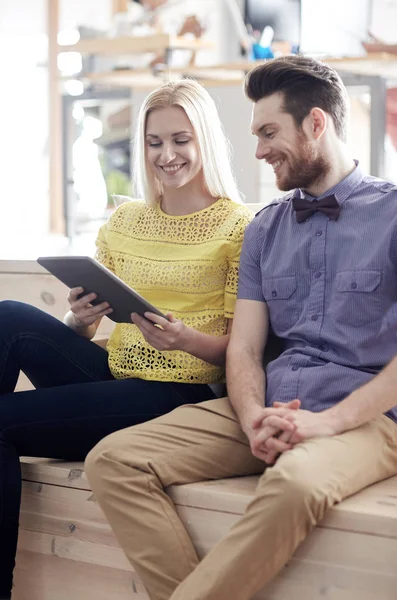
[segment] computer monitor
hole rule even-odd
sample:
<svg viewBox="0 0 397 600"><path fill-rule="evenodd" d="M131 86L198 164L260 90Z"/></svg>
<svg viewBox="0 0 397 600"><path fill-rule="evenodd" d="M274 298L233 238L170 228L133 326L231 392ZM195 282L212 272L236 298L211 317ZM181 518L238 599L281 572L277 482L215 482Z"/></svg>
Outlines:
<svg viewBox="0 0 397 600"><path fill-rule="evenodd" d="M299 51L304 54L317 55L356 56L366 54L361 42L366 41L370 27L371 17L374 0L320 0L276 0L245 0L245 21L255 29L262 31L267 24L274 28L274 41L287 41L298 47Z"/></svg>
<svg viewBox="0 0 397 600"><path fill-rule="evenodd" d="M246 0L245 5L245 22L251 25L254 30L262 31L267 26L271 26L274 32L274 41L286 41L291 43L294 47L299 47L300 41L301 7L301 0Z"/></svg>

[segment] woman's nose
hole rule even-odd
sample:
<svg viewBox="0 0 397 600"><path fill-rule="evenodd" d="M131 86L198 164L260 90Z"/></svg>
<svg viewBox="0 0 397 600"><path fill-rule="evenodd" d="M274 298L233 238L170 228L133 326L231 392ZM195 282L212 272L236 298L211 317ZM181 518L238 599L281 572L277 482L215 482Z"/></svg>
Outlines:
<svg viewBox="0 0 397 600"><path fill-rule="evenodd" d="M162 162L166 163L170 162L174 159L176 154L174 149L171 145L167 144L163 144L161 156Z"/></svg>

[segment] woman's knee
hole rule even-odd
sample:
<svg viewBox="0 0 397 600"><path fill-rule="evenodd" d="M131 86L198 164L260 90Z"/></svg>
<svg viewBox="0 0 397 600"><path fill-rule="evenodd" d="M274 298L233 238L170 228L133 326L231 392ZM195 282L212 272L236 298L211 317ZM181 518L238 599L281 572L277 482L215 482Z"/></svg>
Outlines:
<svg viewBox="0 0 397 600"><path fill-rule="evenodd" d="M28 304L22 302L11 300L4 300L0 302L0 322L2 331L12 328L20 327L25 325L27 318L32 318L32 311L39 311Z"/></svg>
<svg viewBox="0 0 397 600"><path fill-rule="evenodd" d="M0 318L6 319L11 318L15 315L19 314L24 304L20 302L12 300L4 300L0 302Z"/></svg>

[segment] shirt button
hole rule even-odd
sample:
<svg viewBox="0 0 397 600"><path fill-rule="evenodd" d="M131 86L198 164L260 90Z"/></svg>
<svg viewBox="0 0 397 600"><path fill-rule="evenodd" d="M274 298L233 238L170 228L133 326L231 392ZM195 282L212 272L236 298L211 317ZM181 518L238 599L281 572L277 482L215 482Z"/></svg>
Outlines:
<svg viewBox="0 0 397 600"><path fill-rule="evenodd" d="M278 291L274 290L272 292L272 297L275 298L277 297L277 292Z"/></svg>
<svg viewBox="0 0 397 600"><path fill-rule="evenodd" d="M320 236L322 235L322 230L316 230L315 235L319 237Z"/></svg>
<svg viewBox="0 0 397 600"><path fill-rule="evenodd" d="M292 369L292 371L296 371L300 368L297 366L293 366Z"/></svg>
<svg viewBox="0 0 397 600"><path fill-rule="evenodd" d="M317 279L321 277L321 272L316 272L315 274L315 278Z"/></svg>
<svg viewBox="0 0 397 600"><path fill-rule="evenodd" d="M316 314L312 315L311 319L312 321L316 321L318 320L318 316L319 315Z"/></svg>
<svg viewBox="0 0 397 600"><path fill-rule="evenodd" d="M351 289L356 289L357 287L357 282L353 281L351 284Z"/></svg>

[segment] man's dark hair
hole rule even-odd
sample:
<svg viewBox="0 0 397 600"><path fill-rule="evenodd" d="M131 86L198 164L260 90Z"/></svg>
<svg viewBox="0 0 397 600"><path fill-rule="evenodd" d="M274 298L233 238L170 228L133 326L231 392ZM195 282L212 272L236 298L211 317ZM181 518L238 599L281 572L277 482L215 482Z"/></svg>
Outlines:
<svg viewBox="0 0 397 600"><path fill-rule="evenodd" d="M292 116L296 125L300 128L304 119L313 107L319 107L332 117L337 135L340 139L345 140L348 109L348 102L346 90L339 76L333 68L317 60L302 56L287 56L269 60L255 68L247 74L245 82L245 92L248 98L254 102L279 92L283 97L283 110Z"/></svg>

